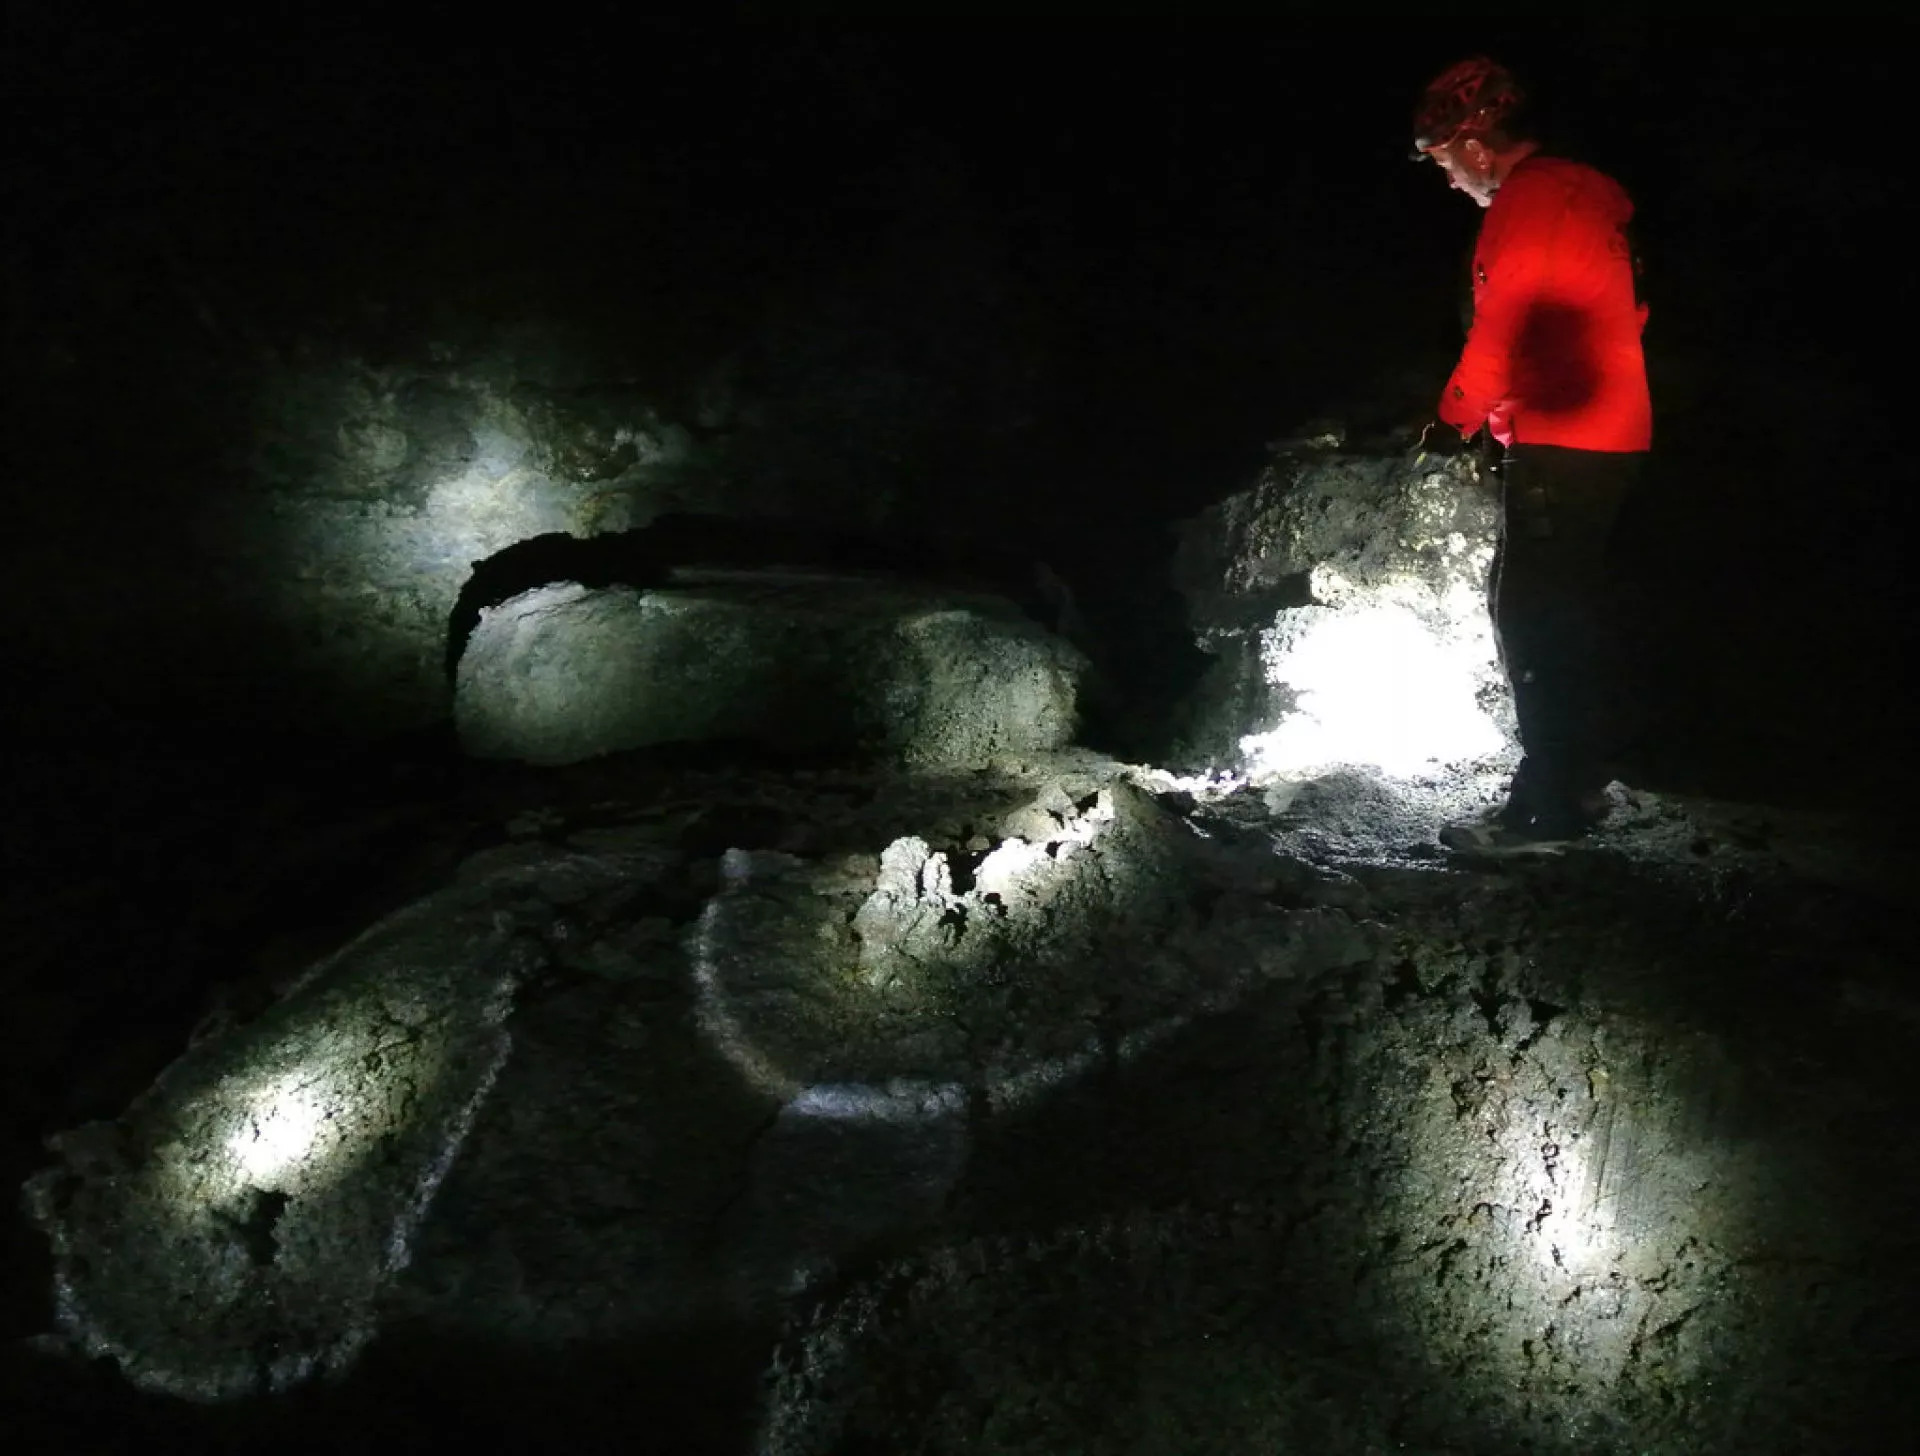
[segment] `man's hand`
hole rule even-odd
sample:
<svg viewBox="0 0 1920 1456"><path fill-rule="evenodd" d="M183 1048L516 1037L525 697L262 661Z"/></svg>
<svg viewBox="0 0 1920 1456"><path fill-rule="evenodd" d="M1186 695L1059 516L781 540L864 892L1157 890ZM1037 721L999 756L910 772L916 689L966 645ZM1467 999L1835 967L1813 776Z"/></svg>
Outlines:
<svg viewBox="0 0 1920 1456"><path fill-rule="evenodd" d="M1431 460L1467 453L1472 447L1472 442L1451 425L1437 420L1428 424L1422 432L1415 454L1415 465L1419 466Z"/></svg>
<svg viewBox="0 0 1920 1456"><path fill-rule="evenodd" d="M1421 443L1412 451L1416 462L1431 457L1436 460L1443 455L1463 455L1473 448L1473 441L1442 419L1438 419L1421 431Z"/></svg>

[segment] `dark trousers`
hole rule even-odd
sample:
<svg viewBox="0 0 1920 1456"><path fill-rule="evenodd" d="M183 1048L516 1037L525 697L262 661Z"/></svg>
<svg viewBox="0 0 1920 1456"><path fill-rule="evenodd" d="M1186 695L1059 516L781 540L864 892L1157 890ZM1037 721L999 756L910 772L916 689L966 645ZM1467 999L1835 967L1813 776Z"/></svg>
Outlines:
<svg viewBox="0 0 1920 1456"><path fill-rule="evenodd" d="M1644 456L1521 444L1509 453L1502 474L1503 530L1490 581L1491 610L1501 662L1514 694L1523 758L1509 798L1509 817L1553 832L1577 826L1582 817L1580 801L1604 788L1630 723L1618 608L1613 599L1609 551L1616 520Z"/></svg>

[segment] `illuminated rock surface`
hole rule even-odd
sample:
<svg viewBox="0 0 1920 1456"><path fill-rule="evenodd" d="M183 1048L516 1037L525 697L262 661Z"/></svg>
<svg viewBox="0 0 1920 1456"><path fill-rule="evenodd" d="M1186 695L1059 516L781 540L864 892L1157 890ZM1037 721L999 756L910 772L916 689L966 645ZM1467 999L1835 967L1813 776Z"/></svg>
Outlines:
<svg viewBox="0 0 1920 1456"><path fill-rule="evenodd" d="M1499 519L1494 487L1464 457L1416 465L1409 453L1343 453L1335 435L1282 449L1254 487L1212 507L1184 528L1178 571L1197 638L1217 661L1192 710L1186 753L1200 761L1264 775L1299 779L1354 766L1404 780L1437 773L1510 768L1514 757L1512 702L1497 668L1484 594Z"/></svg>
<svg viewBox="0 0 1920 1456"><path fill-rule="evenodd" d="M562 765L620 750L710 740L747 741L778 749L876 759L918 768L984 765L999 756L1052 750L1072 738L1084 661L1079 653L993 598L948 597L868 580L743 575L664 591L592 589L568 582L539 588L482 612L457 669L455 720L463 748L479 757Z"/></svg>
<svg viewBox="0 0 1920 1456"><path fill-rule="evenodd" d="M413 1232L509 1046L502 1026L515 982L530 966L513 890L494 884L486 893L448 894L388 921L319 968L254 1027L189 1052L116 1126L91 1126L59 1141L68 1173L39 1181L29 1196L36 1213L55 1233L61 1319L91 1355L112 1358L142 1387L203 1400L289 1387L321 1371L343 1368L375 1331L375 1302L387 1277L407 1262Z"/></svg>
<svg viewBox="0 0 1920 1456"><path fill-rule="evenodd" d="M905 1408L899 1451L1772 1451L1885 1448L1882 1422L1912 1418L1912 1393L1889 1387L1885 1358L1912 1359L1917 1343L1888 1294L1920 1276L1904 1226L1920 1166L1891 1124L1898 1074L1854 1060L1897 1056L1913 1025L1872 1028L1882 988L1806 985L1748 887L1688 885L1619 862L1487 880L1363 873L1342 903L1292 916L1294 945L1335 934L1349 954L1296 976L1276 945L1235 1006L1035 1122L988 1133L1002 1157L976 1177L955 1223L968 1232L859 1281L791 1334L769 1452L857 1450Z"/></svg>
<svg viewBox="0 0 1920 1456"><path fill-rule="evenodd" d="M415 832L467 839L453 883L345 948L263 1012L201 1042L117 1123L70 1135L31 1200L57 1251L62 1337L143 1388L224 1397L335 1372L292 1405L245 1401L217 1428L187 1405L145 1418L173 1435L229 1428L320 1451L373 1420L395 1448L445 1428L615 1450L638 1420L690 1451L1325 1451L1865 1451L1913 1399L1889 1374L1920 1353L1900 1310L1915 1278L1904 1074L1920 1009L1890 970L1891 919L1872 899L1818 883L1817 828L1635 796L1591 852L1495 874L1314 861L1274 849L1291 830L1257 789L1203 789L1082 754L955 776L660 771L632 758L477 780ZM123 1385L42 1359L31 1378L102 1411L125 1404Z"/></svg>
<svg viewBox="0 0 1920 1456"><path fill-rule="evenodd" d="M215 496L201 510L200 541L209 599L252 614L251 631L279 643L278 655L259 669L263 683L313 698L310 709L350 737L417 726L444 716L446 689L441 657L450 612L475 566L518 541L552 531L587 536L630 529L691 498L721 502L689 423L668 419L642 391L588 378L561 341L533 335L459 351L442 344L407 362L373 360L351 353L264 368L247 430L246 492Z"/></svg>

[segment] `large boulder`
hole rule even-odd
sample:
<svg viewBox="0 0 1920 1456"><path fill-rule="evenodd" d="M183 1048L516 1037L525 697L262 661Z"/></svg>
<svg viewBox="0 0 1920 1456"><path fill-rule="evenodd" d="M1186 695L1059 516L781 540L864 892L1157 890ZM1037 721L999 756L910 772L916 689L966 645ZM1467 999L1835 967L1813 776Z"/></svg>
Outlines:
<svg viewBox="0 0 1920 1456"><path fill-rule="evenodd" d="M1176 570L1196 639L1216 660L1187 714L1180 754L1189 764L1265 777L1312 778L1338 768L1402 779L1507 765L1513 754L1512 702L1496 660L1485 590L1497 540L1498 507L1491 481L1467 458L1422 461L1401 450L1344 450L1337 432L1282 446L1253 487L1211 508L1183 528Z"/></svg>
<svg viewBox="0 0 1920 1456"><path fill-rule="evenodd" d="M931 592L891 581L793 573L680 574L673 585L655 590L560 583L542 586L482 612L456 671L455 720L461 744L472 756L555 765L666 743L745 740L788 752L866 757L915 768L978 766L1003 755L1045 752L1071 740L1086 662L1076 650L995 597Z"/></svg>

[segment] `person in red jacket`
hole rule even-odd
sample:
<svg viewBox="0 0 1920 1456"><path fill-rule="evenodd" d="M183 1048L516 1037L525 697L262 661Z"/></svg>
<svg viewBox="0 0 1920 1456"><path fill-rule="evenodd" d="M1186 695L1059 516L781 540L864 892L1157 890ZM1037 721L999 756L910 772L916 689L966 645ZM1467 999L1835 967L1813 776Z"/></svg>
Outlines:
<svg viewBox="0 0 1920 1456"><path fill-rule="evenodd" d="M1545 153L1521 125L1522 93L1507 70L1483 57L1455 66L1429 85L1415 120L1415 156L1435 161L1453 185L1485 210L1472 261L1472 318L1465 345L1424 440L1429 449L1458 447L1484 431L1502 446L1503 533L1490 584L1490 603L1501 660L1514 694L1523 757L1504 806L1482 820L1446 826L1442 840L1459 850L1493 852L1551 847L1592 830L1607 811L1606 787L1622 720L1606 594L1608 544L1624 498L1651 443L1652 413L1641 343L1646 310L1637 298L1636 263L1628 232L1634 205L1618 182L1591 167Z"/></svg>

